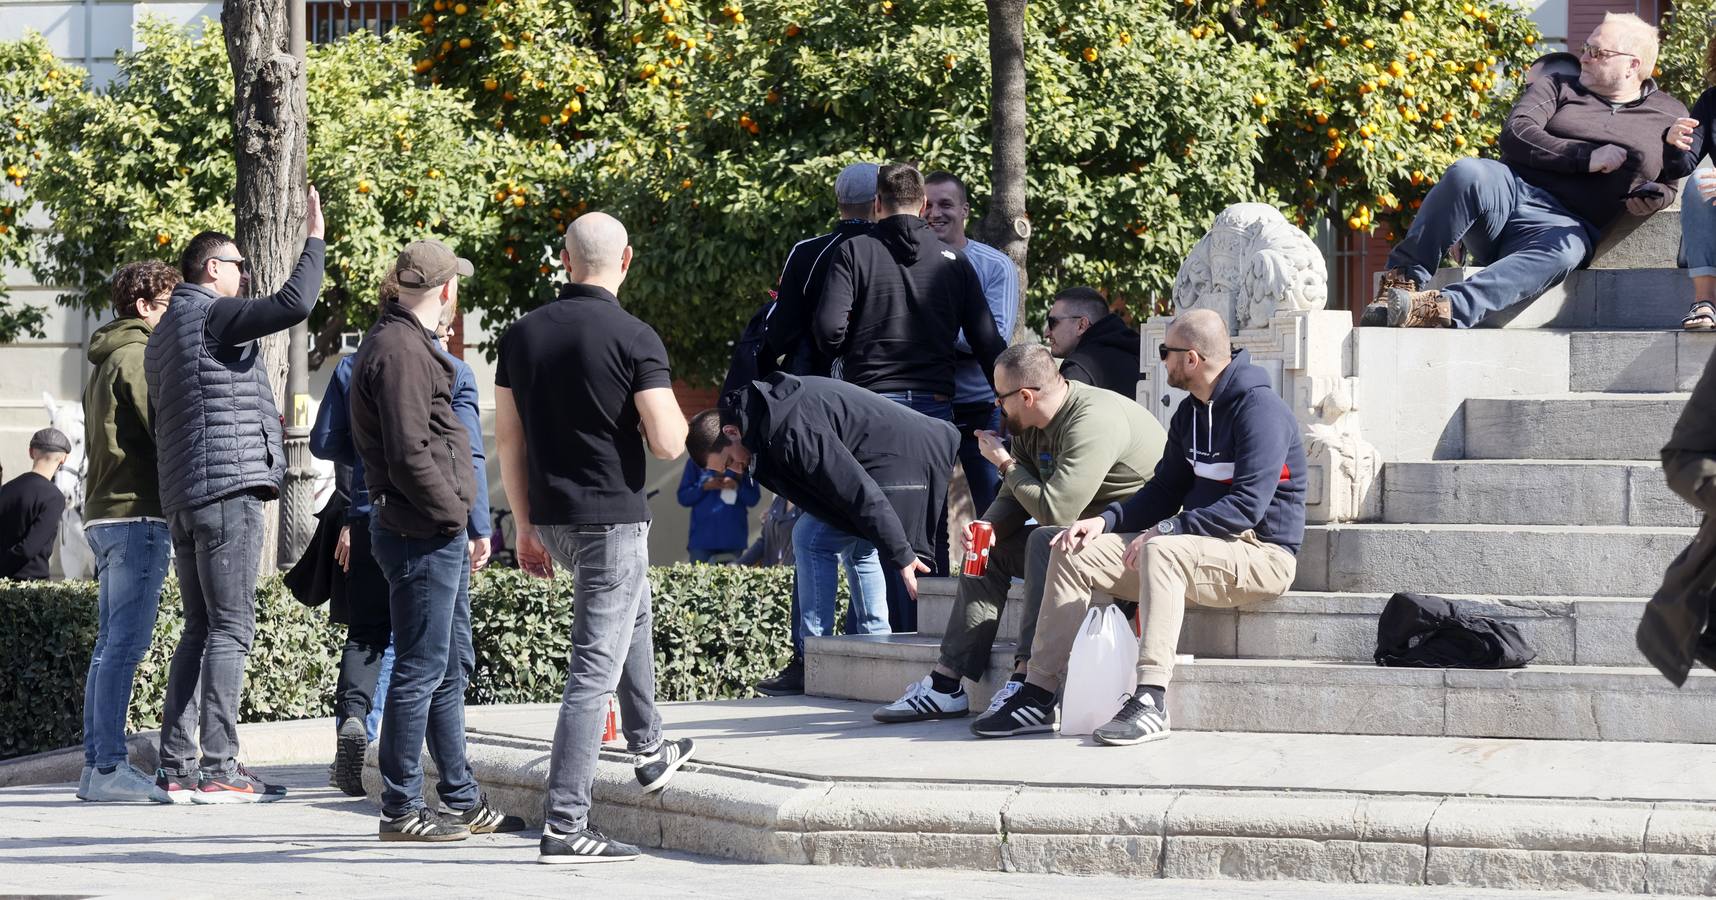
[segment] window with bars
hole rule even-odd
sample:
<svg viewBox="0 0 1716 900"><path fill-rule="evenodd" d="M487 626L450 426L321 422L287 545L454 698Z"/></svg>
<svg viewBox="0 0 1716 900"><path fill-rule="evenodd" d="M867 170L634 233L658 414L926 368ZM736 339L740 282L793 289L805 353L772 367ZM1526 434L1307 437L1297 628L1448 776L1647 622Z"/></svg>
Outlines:
<svg viewBox="0 0 1716 900"><path fill-rule="evenodd" d="M355 31L366 30L382 35L409 18L412 9L409 0L352 0L348 3L343 0L306 0L306 35L308 42L329 43Z"/></svg>

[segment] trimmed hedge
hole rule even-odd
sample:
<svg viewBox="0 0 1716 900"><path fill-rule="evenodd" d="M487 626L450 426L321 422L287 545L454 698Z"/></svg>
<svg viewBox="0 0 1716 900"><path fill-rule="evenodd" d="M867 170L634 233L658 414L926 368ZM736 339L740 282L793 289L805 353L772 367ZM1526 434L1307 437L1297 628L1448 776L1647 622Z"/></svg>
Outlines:
<svg viewBox="0 0 1716 900"><path fill-rule="evenodd" d="M665 701L751 696L751 685L778 670L790 654L791 569L682 565L650 569L658 698ZM81 743L84 682L97 630L97 594L95 582L0 582L0 656L10 676L0 682L0 759ZM548 583L515 570L497 568L478 573L472 580L473 637L477 663L466 698L470 704L557 702L563 692L570 637L572 582L565 574ZM258 585L256 631L240 713L242 723L311 718L330 714L344 627L329 624L325 608L307 609L293 599L275 576ZM128 727L133 730L159 727L169 661L183 623L176 579L168 578L149 651L139 666Z"/></svg>

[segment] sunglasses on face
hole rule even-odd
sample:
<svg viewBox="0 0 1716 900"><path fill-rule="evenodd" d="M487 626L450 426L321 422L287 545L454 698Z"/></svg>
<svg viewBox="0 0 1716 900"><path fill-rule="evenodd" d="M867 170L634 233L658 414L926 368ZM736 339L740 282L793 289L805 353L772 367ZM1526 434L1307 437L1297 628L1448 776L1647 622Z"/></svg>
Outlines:
<svg viewBox="0 0 1716 900"><path fill-rule="evenodd" d="M234 264L243 276L249 277L251 273L251 266L247 259L240 257L215 256L209 258L213 260Z"/></svg>
<svg viewBox="0 0 1716 900"><path fill-rule="evenodd" d="M1586 42L1581 49L1582 55L1597 60L1606 60L1618 56L1623 56L1638 59L1637 55L1616 50L1605 49Z"/></svg>
<svg viewBox="0 0 1716 900"><path fill-rule="evenodd" d="M1048 329L1052 330L1061 322L1073 321L1084 317L1080 316L1064 316L1058 317L1051 315L1046 317L1046 324Z"/></svg>
<svg viewBox="0 0 1716 900"><path fill-rule="evenodd" d="M1179 352L1191 352L1193 348L1184 348L1172 347L1162 343L1158 348L1159 359L1165 362L1170 353Z"/></svg>
<svg viewBox="0 0 1716 900"><path fill-rule="evenodd" d="M997 406L1003 405L1006 399L1016 395L1025 390L1041 391L1041 388L1033 386L1023 386L1012 391L997 395L995 402Z"/></svg>

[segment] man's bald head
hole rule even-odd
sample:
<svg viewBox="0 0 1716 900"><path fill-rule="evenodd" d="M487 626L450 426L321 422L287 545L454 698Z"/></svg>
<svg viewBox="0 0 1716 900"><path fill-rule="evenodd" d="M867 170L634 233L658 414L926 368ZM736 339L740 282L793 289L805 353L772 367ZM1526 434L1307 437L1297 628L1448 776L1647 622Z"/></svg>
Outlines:
<svg viewBox="0 0 1716 900"><path fill-rule="evenodd" d="M1211 362L1220 364L1229 360L1232 354L1230 338L1225 321L1220 314L1208 309L1194 309L1179 315L1168 330L1166 337L1169 344L1196 351L1198 355Z"/></svg>
<svg viewBox="0 0 1716 900"><path fill-rule="evenodd" d="M586 282L620 276L629 264L628 236L625 227L614 217L602 212L591 212L580 216L568 226L564 237L565 261L573 281Z"/></svg>

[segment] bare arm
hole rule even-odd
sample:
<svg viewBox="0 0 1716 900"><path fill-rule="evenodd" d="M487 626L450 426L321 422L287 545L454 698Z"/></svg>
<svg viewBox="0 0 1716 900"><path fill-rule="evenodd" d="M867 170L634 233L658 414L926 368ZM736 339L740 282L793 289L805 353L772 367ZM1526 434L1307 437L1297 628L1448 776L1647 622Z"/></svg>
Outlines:
<svg viewBox="0 0 1716 900"><path fill-rule="evenodd" d="M529 501L527 458L522 424L510 388L495 387L495 428L500 471L503 484L517 528L521 531L532 526Z"/></svg>
<svg viewBox="0 0 1716 900"><path fill-rule="evenodd" d="M651 454L660 460L675 460L685 450L685 442L688 432L688 424L670 388L650 388L633 393L634 402L639 412L643 434Z"/></svg>

